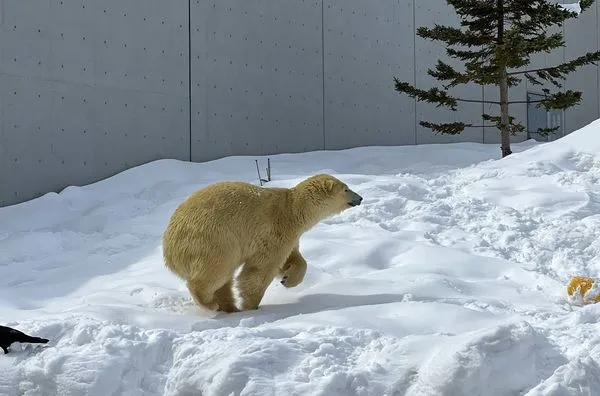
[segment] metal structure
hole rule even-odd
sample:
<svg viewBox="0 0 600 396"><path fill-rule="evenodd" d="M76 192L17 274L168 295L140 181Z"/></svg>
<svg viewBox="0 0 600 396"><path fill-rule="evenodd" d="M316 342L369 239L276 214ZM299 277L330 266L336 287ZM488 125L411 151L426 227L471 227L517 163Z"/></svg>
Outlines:
<svg viewBox="0 0 600 396"><path fill-rule="evenodd" d="M296 0L284 2L273 0L181 0L140 2L129 0L49 0L33 6L22 0L0 0L0 206L15 204L70 185L84 185L158 158L204 161L231 155L254 155L346 148L368 145L398 145L466 141L493 143L499 142L498 131L475 127L457 136L436 135L418 125L419 119L480 121L481 112L494 111L480 104L468 104L455 113L417 102L393 90L394 75L424 87L434 82L426 73L444 49L414 35L418 26L453 22L454 16L445 2L405 0ZM593 10L564 26L568 47L534 60L534 65L549 65L598 48L598 3ZM569 79L568 87L584 91L584 104L565 112L563 130L568 133L599 117L599 69L590 65ZM524 103L513 107L514 115L527 123L527 97L540 92L524 83L511 91L511 97ZM471 99L496 98L495 90L473 86L456 93ZM527 139L527 132L513 140Z"/></svg>

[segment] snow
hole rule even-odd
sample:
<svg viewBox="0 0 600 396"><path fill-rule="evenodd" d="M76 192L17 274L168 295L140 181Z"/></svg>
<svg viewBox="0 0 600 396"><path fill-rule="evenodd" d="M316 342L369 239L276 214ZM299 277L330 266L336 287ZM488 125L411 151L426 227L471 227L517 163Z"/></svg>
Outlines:
<svg viewBox="0 0 600 396"><path fill-rule="evenodd" d="M580 2L578 1L574 3L561 4L561 6L562 8L575 13L577 14L581 14L582 11L580 6Z"/></svg>
<svg viewBox="0 0 600 396"><path fill-rule="evenodd" d="M52 341L46 345L14 344L11 354L0 356L0 394L5 395L456 395L591 395L600 392L600 305L577 306L566 298L566 284L572 275L600 277L600 120L561 139L541 145L530 140L513 146L514 155L499 160L499 146L470 143L397 147L375 147L271 156L273 186L291 186L311 174L328 171L343 180L364 197L364 204L320 223L301 238L301 249L309 263L306 279L298 288L286 289L276 281L269 287L259 311L211 315L193 305L182 281L165 269L161 254L161 235L173 210L190 192L217 180L243 180L258 184L253 157L232 157L197 165L173 160L158 160L85 187L71 187L0 211L0 322ZM267 158L258 158L263 170Z"/></svg>

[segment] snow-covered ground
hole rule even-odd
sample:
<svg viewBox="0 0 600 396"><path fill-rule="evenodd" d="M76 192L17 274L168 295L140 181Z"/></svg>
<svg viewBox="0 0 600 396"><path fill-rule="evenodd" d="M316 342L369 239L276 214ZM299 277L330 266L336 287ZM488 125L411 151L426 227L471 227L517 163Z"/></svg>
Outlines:
<svg viewBox="0 0 600 396"><path fill-rule="evenodd" d="M499 145L461 144L357 149L271 157L273 186L291 186L311 174L328 171L343 180L365 198L363 205L325 221L303 236L300 246L310 266L304 283L291 290L273 282L258 311L210 316L193 306L183 283L162 266L160 239L172 211L192 190L224 178L257 182L254 157L234 157L197 165L167 159L141 166L87 187L74 187L19 205L0 209L0 323L52 340L46 346L14 344L12 354L0 355L0 395L324 395L599 395L600 391L600 305L574 306L565 301L566 283L571 275L600 276L600 120L556 142L541 144L527 142L516 145L514 155L499 161Z"/></svg>

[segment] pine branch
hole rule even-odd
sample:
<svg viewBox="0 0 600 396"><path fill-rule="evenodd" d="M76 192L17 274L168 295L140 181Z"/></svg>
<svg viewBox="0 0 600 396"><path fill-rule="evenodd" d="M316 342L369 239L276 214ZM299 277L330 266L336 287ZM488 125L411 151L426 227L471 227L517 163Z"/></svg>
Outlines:
<svg viewBox="0 0 600 396"><path fill-rule="evenodd" d="M479 85L497 85L500 80L497 67L494 65L489 65L476 61L474 62L468 62L465 64L466 68L465 74L469 76L469 81ZM521 78L513 76L508 76L508 86L516 86L521 82Z"/></svg>
<svg viewBox="0 0 600 396"><path fill-rule="evenodd" d="M408 82L403 82L394 77L395 87L397 91L405 93L412 98L416 98L417 100L437 104L436 107L446 106L451 108L451 110L456 111L457 102L488 104L501 104L497 101L458 98L449 96L446 92L435 87L428 90L422 90L412 86Z"/></svg>
<svg viewBox="0 0 600 396"><path fill-rule="evenodd" d="M447 88L455 86L459 84L464 84L470 82L470 77L465 74L457 72L454 68L438 59L435 70L428 70L428 74L433 77L441 81L450 81L450 83L444 87Z"/></svg>
<svg viewBox="0 0 600 396"><path fill-rule="evenodd" d="M512 15L508 18L508 22L519 29L525 34L534 36L540 34L544 34L547 30L549 26L561 26L564 21L578 16L577 14L563 8L562 5L554 1L540 0L529 0L527 1L512 1L508 6ZM590 0L582 0L586 2Z"/></svg>
<svg viewBox="0 0 600 396"><path fill-rule="evenodd" d="M427 128L431 129L437 133L454 135L459 134L467 127L471 127L471 124L466 124L461 122L445 123L440 124L427 122L425 121L420 121L420 125Z"/></svg>
<svg viewBox="0 0 600 396"><path fill-rule="evenodd" d="M582 13L586 10L593 4L594 0L580 0L579 3L580 8Z"/></svg>
<svg viewBox="0 0 600 396"><path fill-rule="evenodd" d="M590 64L596 65L595 62L600 61L600 51L596 52L589 52L584 55L563 64L552 67L529 70L508 72L509 75L536 73L541 79L556 78L564 79L566 74L573 72L578 68L585 65Z"/></svg>
<svg viewBox="0 0 600 396"><path fill-rule="evenodd" d="M543 136L547 136L551 134L552 134L559 129L560 129L560 125L552 128L538 128L535 132Z"/></svg>
<svg viewBox="0 0 600 396"><path fill-rule="evenodd" d="M526 130L526 128L523 124L519 122L514 122L516 123L511 123L511 134L514 135L515 135L522 132Z"/></svg>
<svg viewBox="0 0 600 396"><path fill-rule="evenodd" d="M396 91L402 92L419 101L423 101L431 103L435 103L437 107L445 106L450 108L452 110L456 112L457 100L438 88L432 88L428 90L422 90L412 86L406 82L402 82L394 76L395 87Z"/></svg>
<svg viewBox="0 0 600 396"><path fill-rule="evenodd" d="M424 38L436 41L441 41L450 46L452 45L475 46L482 46L490 43L491 41L489 37L482 36L468 31L463 31L457 28L435 24L435 28L419 27L417 30L417 35Z"/></svg>
<svg viewBox="0 0 600 396"><path fill-rule="evenodd" d="M562 84L558 80L564 80L567 74L573 72L579 67L590 64L596 65L596 62L600 60L600 51L596 52L589 52L584 55L563 64L551 67L528 70L513 71L507 74L515 76L514 75L524 74L529 82L534 85L542 85L544 84L542 80L549 82L557 88L562 88Z"/></svg>
<svg viewBox="0 0 600 396"><path fill-rule="evenodd" d="M450 57L464 61L469 60L484 60L490 56L492 52L488 49L483 49L475 51L476 50L460 50L449 47L446 50L446 52Z"/></svg>
<svg viewBox="0 0 600 396"><path fill-rule="evenodd" d="M544 82L540 80L532 75L527 73L525 76L532 85L544 85ZM561 84L555 79L551 77L548 77L545 81L549 82L553 85L558 88L562 88L562 84ZM540 77L539 73L536 73L538 77Z"/></svg>
<svg viewBox="0 0 600 396"><path fill-rule="evenodd" d="M554 109L563 110L578 104L580 104L582 97L582 93L577 91L569 90L562 92L560 92L550 95L547 89L543 91L548 95L545 99L539 101L536 107L542 107L548 110Z"/></svg>
<svg viewBox="0 0 600 396"><path fill-rule="evenodd" d="M507 68L520 68L529 64L531 55L535 53L545 52L550 53L552 49L564 46L562 33L557 33L549 35L545 32L534 37L524 37L521 29L513 25L506 33L505 44L506 42L506 51L502 55L506 60Z"/></svg>
<svg viewBox="0 0 600 396"><path fill-rule="evenodd" d="M447 0L447 3L454 7L455 11L461 20L461 26L468 28L469 31L475 32L478 34L493 37L497 28L496 24L497 20L496 15L496 5L492 2L488 1L452 0Z"/></svg>
<svg viewBox="0 0 600 396"><path fill-rule="evenodd" d="M536 72L537 77L550 83L556 87L557 88L562 88L562 84L558 82L559 81L552 77L549 77L543 78L542 72ZM534 77L530 74L525 74L525 79L526 77L528 81L534 85L544 85L544 82L539 80L538 78Z"/></svg>
<svg viewBox="0 0 600 396"><path fill-rule="evenodd" d="M515 117L509 116L508 128L511 134L514 135L525 130L525 126L520 123L515 121ZM482 118L486 121L491 121L495 123L496 128L500 129L501 125L501 116L494 116L487 114L482 114Z"/></svg>
<svg viewBox="0 0 600 396"><path fill-rule="evenodd" d="M509 72L506 74L510 75L514 75L531 73L535 73L547 71L557 68L557 66L552 67L543 68L535 69L525 70L519 71Z"/></svg>

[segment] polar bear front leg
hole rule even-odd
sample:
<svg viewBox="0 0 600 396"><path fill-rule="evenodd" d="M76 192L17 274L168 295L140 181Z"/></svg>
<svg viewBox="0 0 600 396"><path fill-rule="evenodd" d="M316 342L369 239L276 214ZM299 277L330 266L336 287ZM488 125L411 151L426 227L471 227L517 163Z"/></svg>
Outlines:
<svg viewBox="0 0 600 396"><path fill-rule="evenodd" d="M281 284L288 288L294 287L300 284L303 280L307 270L307 262L301 254L298 245L296 245L284 264L279 270L279 277L281 277Z"/></svg>

